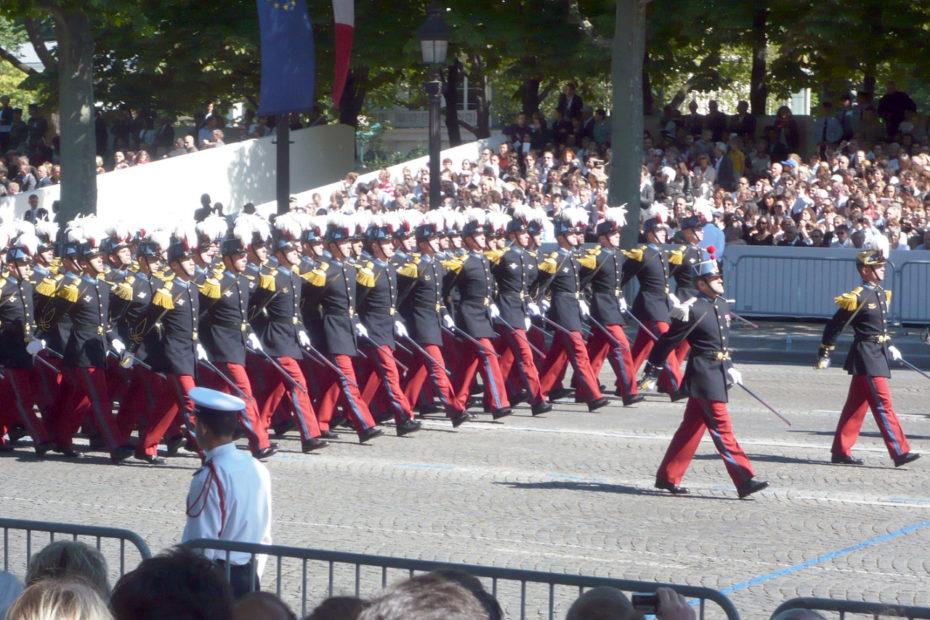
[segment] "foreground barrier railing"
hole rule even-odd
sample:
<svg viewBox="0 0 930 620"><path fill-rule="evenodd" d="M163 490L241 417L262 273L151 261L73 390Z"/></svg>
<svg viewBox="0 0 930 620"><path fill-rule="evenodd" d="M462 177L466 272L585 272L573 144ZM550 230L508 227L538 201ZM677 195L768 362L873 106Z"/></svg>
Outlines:
<svg viewBox="0 0 930 620"><path fill-rule="evenodd" d="M73 540L86 543L101 552L107 561L110 572L111 583L126 572L135 568L141 560L151 557L151 553L147 544L140 536L129 530L115 528L0 518L0 530L2 530L2 544L3 570L22 576L26 574L31 557L49 543L59 540Z"/></svg>
<svg viewBox="0 0 930 620"><path fill-rule="evenodd" d="M268 559L263 578L263 587L273 590L286 601L294 605L295 593L299 598L300 615L305 616L316 604L333 595L369 596L382 587L417 574L443 568L461 570L481 579L487 589L500 602L507 618L547 617L551 619L563 617L571 603L586 589L601 586L611 586L627 592L654 592L656 588L667 585L689 599L695 599L699 617L704 619L708 601L720 609L728 620L739 620L739 615L731 601L720 592L709 588L681 585L479 566L272 545L263 545L211 540L195 540L185 544L194 550L218 550L217 558L226 560L227 568L231 552L250 553L253 578L256 566L255 555L267 555Z"/></svg>
<svg viewBox="0 0 930 620"><path fill-rule="evenodd" d="M930 619L930 607L905 606L871 602L861 602L809 597L801 597L786 601L779 606L772 615L772 619L783 611L791 609L803 609L838 612L840 620L844 620L847 614L853 614L857 617L862 616L867 616L875 619L884 618Z"/></svg>

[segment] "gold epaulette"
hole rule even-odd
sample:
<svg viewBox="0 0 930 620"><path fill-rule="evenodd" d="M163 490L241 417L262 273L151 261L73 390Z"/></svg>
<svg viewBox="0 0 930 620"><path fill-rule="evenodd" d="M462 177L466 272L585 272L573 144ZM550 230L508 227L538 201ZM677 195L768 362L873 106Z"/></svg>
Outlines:
<svg viewBox="0 0 930 620"><path fill-rule="evenodd" d="M171 292L168 288L160 288L155 294L152 299L153 304L166 310L174 310L174 305L173 298Z"/></svg>
<svg viewBox="0 0 930 620"><path fill-rule="evenodd" d="M218 299L221 295L221 286L219 280L212 278L207 278L203 284L199 288L200 293L209 298L214 299Z"/></svg>
<svg viewBox="0 0 930 620"><path fill-rule="evenodd" d="M539 265L539 270L550 274L554 274L558 268L558 264L557 260L558 252L553 252L542 261Z"/></svg>
<svg viewBox="0 0 930 620"><path fill-rule="evenodd" d="M55 295L58 288L59 283L63 276L52 277L47 275L35 288L35 292L40 295L47 297L51 297Z"/></svg>
<svg viewBox="0 0 930 620"><path fill-rule="evenodd" d="M892 293L892 291L886 289L885 291L886 299L886 303L889 307L891 305Z"/></svg>
<svg viewBox="0 0 930 620"><path fill-rule="evenodd" d="M414 278L414 279L418 277L418 272L417 261L413 261L405 264L397 270L397 275L409 278Z"/></svg>
<svg viewBox="0 0 930 620"><path fill-rule="evenodd" d="M69 284L62 286L58 293L59 297L64 299L71 303L76 303L80 295L80 290L78 286L74 284Z"/></svg>
<svg viewBox="0 0 930 620"><path fill-rule="evenodd" d="M670 251L668 258L668 263L671 265L681 265L683 261L686 246L682 245L678 249Z"/></svg>
<svg viewBox="0 0 930 620"><path fill-rule="evenodd" d="M259 281L259 287L270 292L274 292L276 287L275 278L273 274L267 273L265 274L261 274Z"/></svg>
<svg viewBox="0 0 930 620"><path fill-rule="evenodd" d="M303 274L300 276L311 285L318 287L322 287L326 285L326 275L328 266L323 262L319 267Z"/></svg>
<svg viewBox="0 0 930 620"><path fill-rule="evenodd" d="M457 273L461 270L464 262L463 258L455 258L440 261L444 268L450 271Z"/></svg>
<svg viewBox="0 0 930 620"><path fill-rule="evenodd" d="M62 261L60 257L55 257L51 262L48 267L49 269L57 274L61 267Z"/></svg>
<svg viewBox="0 0 930 620"><path fill-rule="evenodd" d="M597 263L597 253L587 253L577 259L580 265L586 269L591 270L595 270Z"/></svg>
<svg viewBox="0 0 930 620"><path fill-rule="evenodd" d="M375 276L373 270L370 268L370 263L357 271L357 283L367 288L372 288L375 284Z"/></svg>
<svg viewBox="0 0 930 620"><path fill-rule="evenodd" d="M620 250L627 258L638 262L642 262L643 258L643 248L642 247L638 248L634 248L629 250Z"/></svg>
<svg viewBox="0 0 930 620"><path fill-rule="evenodd" d="M498 249L494 250L486 250L484 253L490 262L494 264L499 264L500 260L507 250Z"/></svg>
<svg viewBox="0 0 930 620"><path fill-rule="evenodd" d="M117 297L126 301L131 301L133 298L133 289L132 285L126 279L112 288Z"/></svg>
<svg viewBox="0 0 930 620"><path fill-rule="evenodd" d="M862 287L858 287L850 292L842 294L834 299L835 304L846 311L854 311L858 308L859 302L859 293L862 291Z"/></svg>

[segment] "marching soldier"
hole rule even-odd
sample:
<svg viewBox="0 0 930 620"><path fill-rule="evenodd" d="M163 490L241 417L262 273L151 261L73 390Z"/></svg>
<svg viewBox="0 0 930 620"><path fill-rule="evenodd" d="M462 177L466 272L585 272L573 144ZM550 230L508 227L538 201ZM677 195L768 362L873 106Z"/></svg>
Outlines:
<svg viewBox="0 0 930 620"><path fill-rule="evenodd" d="M694 268L702 259L703 253L700 243L703 239L703 227L705 222L701 213L683 217L680 223L680 228L686 243L670 253L669 258L670 275L674 278L676 285L674 296L679 303L685 303L698 294L693 276ZM675 349L674 354L680 368L686 358L689 346L686 339ZM707 250L710 254L715 254L715 246L709 246Z"/></svg>
<svg viewBox="0 0 930 620"><path fill-rule="evenodd" d="M410 340L416 348L405 379L404 391L408 401L412 404L418 401L428 374L433 388L454 427L458 427L469 419L465 404L461 403L453 390L441 347L444 324L447 328L455 324L443 301L442 286L447 271L436 256L439 249L438 237L443 223L442 215L434 211L427 212L414 231L419 254L411 256L412 260L398 270L399 311L410 334Z"/></svg>
<svg viewBox="0 0 930 620"><path fill-rule="evenodd" d="M331 432L336 404L341 400L345 405L360 442L364 443L384 433L375 424L367 405L361 396L352 360L359 352L357 340L367 336L367 331L357 317L357 269L349 260L355 223L350 216L338 213L330 216L326 236L328 255L312 271L301 276L310 284L307 302L311 307L320 307L323 341L320 348L326 356L323 360L327 375L321 382L325 389L318 402L317 411L321 430Z"/></svg>
<svg viewBox="0 0 930 620"><path fill-rule="evenodd" d="M556 329L552 345L541 368L541 387L547 395L564 372L567 363L571 363L580 388L584 393L576 395L587 404L589 411L594 411L608 404L609 400L601 394L598 381L592 370L582 334L582 320L589 312L587 305L580 297L579 289L581 264L575 254L586 229L588 218L587 211L579 208L564 209L555 222L555 232L559 249L551 254L540 264L539 269L547 275L541 275L540 298L547 292L551 293L551 302L545 302L546 322Z"/></svg>
<svg viewBox="0 0 930 620"><path fill-rule="evenodd" d="M654 385L662 363L683 338L689 341L691 348L681 389L689 396L682 421L674 436L657 473L655 487L676 494L689 493L680 483L707 428L741 499L768 486L767 482L755 479L751 463L734 436L727 407L729 384L742 383L742 376L730 361L729 340L729 307L724 298L723 282L713 256L695 266L695 279L699 294L689 306L675 313L670 329L661 336L650 353L642 385L647 389Z"/></svg>
<svg viewBox="0 0 930 620"><path fill-rule="evenodd" d="M32 260L40 241L34 234L22 233L14 240L6 256L7 273L0 281L0 362L6 374L3 384L3 396L6 402L12 403L17 420L11 420L6 426L11 427L15 424L21 424L32 438L37 456L42 457L55 446L45 426L45 421L37 418L33 410L33 406L41 389L38 375L33 370L35 357L45 345L37 335L33 300L34 286L30 279ZM4 426L3 417L13 418L0 412L0 427Z"/></svg>
<svg viewBox="0 0 930 620"><path fill-rule="evenodd" d="M216 281L209 277L201 289L202 293L201 304L204 308L200 331L202 342L211 362L217 366L223 376L208 375L207 384L222 391L232 392L246 402L246 408L240 415L240 420L249 441L250 448L256 458L268 458L276 452L276 447L270 443L266 430L262 423L245 366L247 348L260 349L261 343L248 321L249 302L254 284L244 274L247 264L247 248L252 243L254 231L249 220L242 220L222 242L221 249L224 271ZM218 295L215 299L208 293L218 291Z"/></svg>
<svg viewBox="0 0 930 620"><path fill-rule="evenodd" d="M359 316L368 333L367 344L363 345L367 355L368 380L363 382L364 390L363 395L365 402L370 402L379 394L383 394L388 408L393 413L398 437L420 430L422 424L414 419L415 415L401 387L400 375L394 355L395 345L395 331L398 338L407 337L407 329L396 314L396 308L398 291L396 270L391 261L395 252L394 230L400 229L399 218L390 213L373 221L366 234L370 256L358 273L359 295Z"/></svg>
<svg viewBox="0 0 930 620"><path fill-rule="evenodd" d="M918 459L920 455L911 451L894 410L887 382L890 376L889 357L896 361L902 359L900 351L891 344L891 337L887 329L887 315L892 293L881 286L885 272L886 259L879 250L866 250L858 253L856 266L863 285L836 298L839 308L825 327L815 368L822 369L829 366L831 353L840 334L850 324L854 329L854 340L843 367L852 377L847 398L838 423L832 447L831 463L859 465L864 461L851 455L851 449L858 438L867 408L871 409L888 451L896 468Z"/></svg>
<svg viewBox="0 0 930 620"><path fill-rule="evenodd" d="M301 260L298 246L302 231L300 222L292 215L282 214L275 221L274 249L277 266L266 278L271 277L271 286L260 287L255 295L256 303L262 310L255 315L252 322L261 339L264 350L271 359L267 362L270 372L266 373L267 394L261 409L263 421L269 422L285 397L295 418L300 434L302 451L306 453L327 446L328 442L320 439L321 433L310 399L304 375L298 363L302 356L302 347L311 343L301 321L300 308L302 280L295 270Z"/></svg>
<svg viewBox="0 0 930 620"><path fill-rule="evenodd" d="M535 256L529 249L530 239L529 228L531 215L529 210L515 210L513 219L507 225L508 236L512 243L508 249L494 254L492 270L497 286L496 302L500 314L501 324L500 328L507 346L502 347L500 365L502 376L506 378L510 375L511 369L515 368L531 404L533 416L551 411L552 407L547 401L541 386L535 360L528 336L529 315L540 315L540 309L530 296L530 290L535 287L539 274L538 263Z"/></svg>
<svg viewBox="0 0 930 620"><path fill-rule="evenodd" d="M667 211L663 205L657 205L643 213L643 226L646 244L623 253L628 257L622 268L621 288L634 276L638 279L640 288L632 307L632 315L646 326L640 328L631 350L634 376L649 355L654 343L653 336L657 337L668 331L672 304L669 286L669 267L662 246L666 242L667 232L666 224ZM671 357L667 361L659 382L659 390L668 392L673 402L686 396L680 392L681 372L677 357Z"/></svg>
<svg viewBox="0 0 930 620"><path fill-rule="evenodd" d="M625 407L645 399L637 392L636 379L629 343L623 330L625 323L622 313L628 308L620 285L621 275L620 229L625 223L625 209L619 207L607 209L604 219L596 225L596 233L600 244L593 253L581 259L583 287L589 285L591 290L591 316L594 321L594 332L588 342L588 351L594 376L598 376L605 358L609 359L616 377L617 395L621 396Z"/></svg>
<svg viewBox="0 0 930 620"><path fill-rule="evenodd" d="M501 313L493 302L494 286L490 262L483 252L487 249L485 230L488 215L481 209L469 209L465 214L466 220L462 234L467 253L451 263L450 286L460 293L455 312L457 326L451 329L465 333L464 348L459 364L460 382L457 397L460 403L467 401L476 372L480 372L483 380L485 405L490 409L495 420L512 414L507 396L504 381L492 341L497 335L491 321Z"/></svg>

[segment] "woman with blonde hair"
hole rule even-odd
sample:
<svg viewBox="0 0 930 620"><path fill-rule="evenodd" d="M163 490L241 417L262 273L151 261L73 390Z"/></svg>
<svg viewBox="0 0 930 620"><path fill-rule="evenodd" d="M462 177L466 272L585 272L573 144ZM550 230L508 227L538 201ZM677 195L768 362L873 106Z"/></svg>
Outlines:
<svg viewBox="0 0 930 620"><path fill-rule="evenodd" d="M37 582L27 588L8 611L6 616L6 620L112 620L112 616L104 599L93 586L81 579L46 579Z"/></svg>

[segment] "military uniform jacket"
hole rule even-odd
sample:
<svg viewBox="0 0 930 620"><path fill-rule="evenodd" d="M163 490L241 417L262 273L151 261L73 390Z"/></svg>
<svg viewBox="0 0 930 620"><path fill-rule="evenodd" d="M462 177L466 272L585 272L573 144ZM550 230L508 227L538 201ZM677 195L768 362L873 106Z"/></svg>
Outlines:
<svg viewBox="0 0 930 620"><path fill-rule="evenodd" d="M597 251L581 259L582 265L581 276L583 282L591 289L591 311L592 317L604 325L625 325L625 319L619 309L619 299L623 294L621 287L622 254L615 250L600 246Z"/></svg>
<svg viewBox="0 0 930 620"><path fill-rule="evenodd" d="M490 318L490 305L493 299L494 285L490 262L484 254L479 252L468 252L450 264L450 272L449 276L450 290L457 290L459 294L454 313L456 324L472 338L494 338L496 334Z"/></svg>
<svg viewBox="0 0 930 620"><path fill-rule="evenodd" d="M539 277L538 263L535 255L520 248L511 246L506 252L498 255L498 260L493 262L491 269L497 285L497 292L496 301L502 318L515 328L524 329L527 315L526 306L531 299L529 293L534 288Z"/></svg>
<svg viewBox="0 0 930 620"><path fill-rule="evenodd" d="M219 296L215 299L201 299L201 306L210 305L205 309L200 329L203 345L213 362L233 363L241 365L245 364L247 335L252 332L248 320L249 301L254 283L243 274L236 274L227 269L223 272L218 280ZM208 287L211 283L209 278L204 286Z"/></svg>
<svg viewBox="0 0 930 620"><path fill-rule="evenodd" d="M63 355L63 367L86 367L105 368L108 345L114 335L109 327L110 285L103 279L83 275L62 286L58 294L71 304L66 314L71 318L72 326Z"/></svg>
<svg viewBox="0 0 930 620"><path fill-rule="evenodd" d="M161 281L144 273L140 272L133 276L131 283L131 298L127 300L120 298L125 303L125 307L116 325L116 332L135 356L150 365L160 354L161 345L159 331L154 323L150 323L146 318L147 312L153 301L157 292L162 285Z"/></svg>
<svg viewBox="0 0 930 620"><path fill-rule="evenodd" d="M322 262L310 272L302 276L310 285L307 304L319 307L323 341L322 350L327 354L356 356L358 352L354 323L357 309L356 289L357 269L352 263L332 259L328 262Z"/></svg>
<svg viewBox="0 0 930 620"><path fill-rule="evenodd" d="M399 311L405 321L412 339L419 344L442 345L442 316L449 313L443 302L442 287L447 271L437 258L415 255L412 260L397 271L401 299Z"/></svg>
<svg viewBox="0 0 930 620"><path fill-rule="evenodd" d="M548 286L548 291L551 295L550 307L547 313L547 317L567 330L581 332L583 327L580 307L578 302L580 298L580 273L581 264L573 252L565 249L560 249L550 255L540 263L539 270L549 275L541 276L541 286Z"/></svg>
<svg viewBox="0 0 930 620"><path fill-rule="evenodd" d="M304 282L294 269L278 265L272 273L264 275L258 289L253 297L257 300L254 308L261 307L252 320L252 324L261 339L265 351L272 357L288 357L299 360L303 355L298 340L298 333L303 327L301 312L301 296Z"/></svg>
<svg viewBox="0 0 930 620"><path fill-rule="evenodd" d="M684 245L670 253L668 260L672 276L677 284L675 293L679 300L683 302L699 294L694 280L693 269L702 259L702 251L700 246Z"/></svg>
<svg viewBox="0 0 930 620"><path fill-rule="evenodd" d="M110 287L112 294L110 301L110 323L118 325L128 311L134 300L134 287L136 279L136 274L127 270L108 269L103 278Z"/></svg>
<svg viewBox="0 0 930 620"><path fill-rule="evenodd" d="M59 354L63 352L71 331L71 321L67 313L70 303L57 295L64 284L72 282L80 277L69 272L63 272L56 275L46 270L44 276L36 277L39 270L35 268L33 272L35 318L39 331L39 335L46 340L47 348Z"/></svg>
<svg viewBox="0 0 930 620"><path fill-rule="evenodd" d="M195 376L196 364L196 346L200 341L201 292L193 281L187 282L177 278L169 278L155 296L153 303L148 309L150 322L158 321L161 325L161 357L152 360L153 370L173 374Z"/></svg>
<svg viewBox="0 0 930 620"><path fill-rule="evenodd" d="M832 350L842 330L848 323L854 329L854 338L843 367L849 374L877 377L890 377L887 347L892 345L886 324L891 292L878 285L864 284L852 291L836 298L835 301L839 308L824 328L822 345Z"/></svg>
<svg viewBox="0 0 930 620"><path fill-rule="evenodd" d="M378 346L387 346L393 350L395 346L394 333L394 325L398 293L396 269L392 264L373 258L364 265L357 275L359 300L358 305L359 315L368 332L369 338Z"/></svg>
<svg viewBox="0 0 930 620"><path fill-rule="evenodd" d="M636 318L644 322L650 321L669 322L670 303L668 298L669 288L669 267L664 254L656 245L648 244L638 248L623 252L627 258L622 268L621 288L634 276L639 280L640 289L634 301L631 311Z"/></svg>
<svg viewBox="0 0 930 620"><path fill-rule="evenodd" d="M318 303L309 303L308 300L313 294L312 287L305 277L319 265L320 261L302 256L301 262L298 266L298 274L302 277L301 310L301 314L303 323L314 346L320 346L324 339L322 328L322 318Z"/></svg>
<svg viewBox="0 0 930 620"><path fill-rule="evenodd" d="M691 346L681 388L690 396L715 401L728 402L727 386L730 382L726 373L732 366L729 356L729 305L720 295L713 300L700 293L691 305L685 320L673 319L669 331L660 336L649 356L649 362L661 367L671 351L686 339Z"/></svg>
<svg viewBox="0 0 930 620"><path fill-rule="evenodd" d="M0 366L30 370L33 366L32 358L26 351L26 342L34 337L36 329L33 303L34 287L30 280L23 281L10 275L0 280Z"/></svg>

